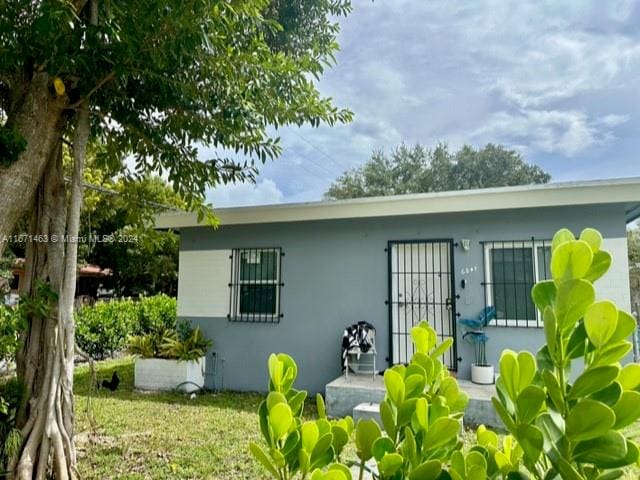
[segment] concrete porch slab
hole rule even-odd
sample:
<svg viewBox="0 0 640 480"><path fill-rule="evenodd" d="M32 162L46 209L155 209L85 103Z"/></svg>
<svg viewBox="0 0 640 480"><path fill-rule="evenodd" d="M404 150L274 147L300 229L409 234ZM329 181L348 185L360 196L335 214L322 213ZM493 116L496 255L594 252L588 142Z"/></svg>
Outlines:
<svg viewBox="0 0 640 480"><path fill-rule="evenodd" d="M377 404L384 400L385 390L382 376L377 374L374 378L370 375L349 375L348 379L342 375L325 386L325 401L328 415L332 417L342 417L353 414L354 407L364 403ZM495 385L478 385L466 380L458 379L458 383L461 389L469 395L470 399L464 417L465 425L476 425L483 424L490 427L502 429L503 425L494 410L490 399L495 393Z"/></svg>

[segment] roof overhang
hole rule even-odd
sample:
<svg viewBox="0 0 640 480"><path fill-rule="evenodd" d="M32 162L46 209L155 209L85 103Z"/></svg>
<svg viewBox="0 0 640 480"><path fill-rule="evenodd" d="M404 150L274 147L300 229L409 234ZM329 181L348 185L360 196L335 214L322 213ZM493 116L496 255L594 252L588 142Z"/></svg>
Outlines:
<svg viewBox="0 0 640 480"><path fill-rule="evenodd" d="M361 218L427 214L466 212L597 204L624 204L627 223L640 217L640 178L557 183L521 186L381 197L372 197L346 200L283 204L215 209L214 213L223 225L233 225ZM180 213L160 214L156 220L156 229L178 229L205 225L198 222L196 213Z"/></svg>

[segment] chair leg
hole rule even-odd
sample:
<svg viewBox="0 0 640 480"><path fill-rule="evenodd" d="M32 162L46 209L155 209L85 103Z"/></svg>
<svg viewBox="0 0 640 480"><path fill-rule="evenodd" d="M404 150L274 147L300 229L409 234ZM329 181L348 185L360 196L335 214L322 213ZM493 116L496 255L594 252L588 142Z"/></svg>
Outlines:
<svg viewBox="0 0 640 480"><path fill-rule="evenodd" d="M373 364L372 375L372 379L375 380L376 370L376 356L374 352L373 357Z"/></svg>

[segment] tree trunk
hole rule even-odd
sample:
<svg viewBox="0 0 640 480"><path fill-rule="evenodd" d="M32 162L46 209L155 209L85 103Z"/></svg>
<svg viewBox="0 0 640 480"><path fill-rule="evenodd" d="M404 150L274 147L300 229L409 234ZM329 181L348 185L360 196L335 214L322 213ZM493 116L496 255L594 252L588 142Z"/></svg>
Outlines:
<svg viewBox="0 0 640 480"><path fill-rule="evenodd" d="M42 281L46 281L50 291L56 293L42 316L42 308L30 308L29 329L24 339L24 345L18 361L18 376L24 383L26 394L18 416L18 425L23 437L22 450L11 466L16 480L42 480L52 473L54 478L64 480L77 478L74 439L74 417L73 378L75 347L74 336L74 303L77 268L77 243L83 194L82 185L85 153L90 131L88 106L84 103L78 114L73 144L74 167L71 183L68 210L64 186L61 149L51 158L38 189L30 230L37 235L48 235L48 242L31 242L28 247L25 271L28 281L26 287L33 305L41 305L43 297Z"/></svg>
<svg viewBox="0 0 640 480"><path fill-rule="evenodd" d="M66 97L57 97L51 92L50 77L45 72L35 74L29 83L25 85L24 92L21 99L9 114L6 126L17 129L27 142L26 148L15 162L8 167L0 167L0 192L2 199L0 203L0 255L2 255L5 245L4 236L13 234L16 224L27 209L35 193L52 151L61 134L64 124L63 112L67 101Z"/></svg>

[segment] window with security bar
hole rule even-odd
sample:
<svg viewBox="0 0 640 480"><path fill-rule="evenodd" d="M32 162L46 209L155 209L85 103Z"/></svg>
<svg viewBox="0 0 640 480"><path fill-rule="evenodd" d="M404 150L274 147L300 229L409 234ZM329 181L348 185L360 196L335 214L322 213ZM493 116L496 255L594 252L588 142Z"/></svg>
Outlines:
<svg viewBox="0 0 640 480"><path fill-rule="evenodd" d="M531 298L531 289L536 282L550 278L551 244L550 240L537 240L533 238L529 240L505 241L483 241L485 280L483 284L485 288L485 306L494 306L497 312L496 325L501 326L532 327L542 327L542 319Z"/></svg>
<svg viewBox="0 0 640 480"><path fill-rule="evenodd" d="M278 323L281 316L280 309L280 290L283 285L281 281L281 259L283 254L280 248L242 248L233 250L231 258L232 262L230 290L230 310L229 317L230 321L261 323Z"/></svg>

